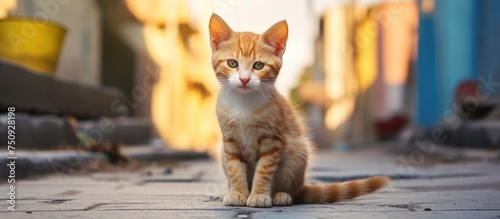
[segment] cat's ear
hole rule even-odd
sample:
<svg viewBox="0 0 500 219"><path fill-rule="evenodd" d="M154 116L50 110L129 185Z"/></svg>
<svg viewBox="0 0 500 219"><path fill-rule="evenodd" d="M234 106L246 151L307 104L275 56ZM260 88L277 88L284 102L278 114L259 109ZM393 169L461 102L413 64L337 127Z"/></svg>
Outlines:
<svg viewBox="0 0 500 219"><path fill-rule="evenodd" d="M281 20L283 21L278 22L272 26L265 32L261 35L265 43L269 45L274 47L276 56L280 57L284 54L288 35L288 26L286 20Z"/></svg>
<svg viewBox="0 0 500 219"><path fill-rule="evenodd" d="M233 32L232 30L227 24L220 16L216 14L212 14L209 23L210 43L213 51L217 51L219 49L220 43L221 43L227 40L232 36Z"/></svg>

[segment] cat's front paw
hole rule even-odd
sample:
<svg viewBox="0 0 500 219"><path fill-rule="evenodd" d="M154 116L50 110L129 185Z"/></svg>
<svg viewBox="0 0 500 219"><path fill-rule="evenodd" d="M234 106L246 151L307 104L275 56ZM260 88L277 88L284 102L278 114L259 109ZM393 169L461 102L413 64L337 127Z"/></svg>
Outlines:
<svg viewBox="0 0 500 219"><path fill-rule="evenodd" d="M231 192L227 194L226 194L223 200L224 205L229 206L245 206L246 204L247 196L249 195L245 195L237 192Z"/></svg>
<svg viewBox="0 0 500 219"><path fill-rule="evenodd" d="M266 194L252 194L248 197L247 202L247 206L252 207L271 207L272 205L272 200L270 196Z"/></svg>

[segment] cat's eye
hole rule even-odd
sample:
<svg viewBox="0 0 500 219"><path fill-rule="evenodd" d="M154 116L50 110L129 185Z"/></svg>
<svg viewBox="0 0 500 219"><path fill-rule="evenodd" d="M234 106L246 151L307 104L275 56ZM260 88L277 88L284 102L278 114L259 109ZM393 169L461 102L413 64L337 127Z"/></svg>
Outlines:
<svg viewBox="0 0 500 219"><path fill-rule="evenodd" d="M232 68L237 68L238 66L238 62L236 60L232 59L231 59L227 61L228 66Z"/></svg>
<svg viewBox="0 0 500 219"><path fill-rule="evenodd" d="M265 64L261 62L256 62L253 64L253 68L256 70L260 70L264 68Z"/></svg>

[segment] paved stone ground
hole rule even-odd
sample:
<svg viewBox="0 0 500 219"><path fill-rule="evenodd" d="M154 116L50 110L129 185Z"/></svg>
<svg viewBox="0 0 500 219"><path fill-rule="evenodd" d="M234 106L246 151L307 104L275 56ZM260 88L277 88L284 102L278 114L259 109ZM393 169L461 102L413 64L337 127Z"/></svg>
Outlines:
<svg viewBox="0 0 500 219"><path fill-rule="evenodd" d="M299 205L287 207L276 207L265 209L223 206L221 199L226 190L217 163L210 160L184 161L168 164L152 165L139 170L117 171L112 172L106 171L84 174L67 174L51 175L36 179L20 180L17 184L17 195L16 212L8 212L5 193L7 184L0 185L3 196L0 205L0 218L191 218L391 218L500 218L500 164L498 151L463 151L448 156L440 155L439 150L434 150L430 153L422 153L415 150L405 150L396 152L381 147L345 152L322 151L317 157L310 175L312 184L359 178L375 175L390 175L394 180L391 186L376 193L360 197L354 200L325 205Z"/></svg>

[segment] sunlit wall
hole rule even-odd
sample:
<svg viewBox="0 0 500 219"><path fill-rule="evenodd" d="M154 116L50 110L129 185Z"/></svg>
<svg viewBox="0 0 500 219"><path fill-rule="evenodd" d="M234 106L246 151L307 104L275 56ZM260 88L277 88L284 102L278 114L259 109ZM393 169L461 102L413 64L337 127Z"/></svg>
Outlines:
<svg viewBox="0 0 500 219"><path fill-rule="evenodd" d="M1 1L0 2L0 19L7 17L9 11L12 11L16 9L17 4L17 0L3 0Z"/></svg>

